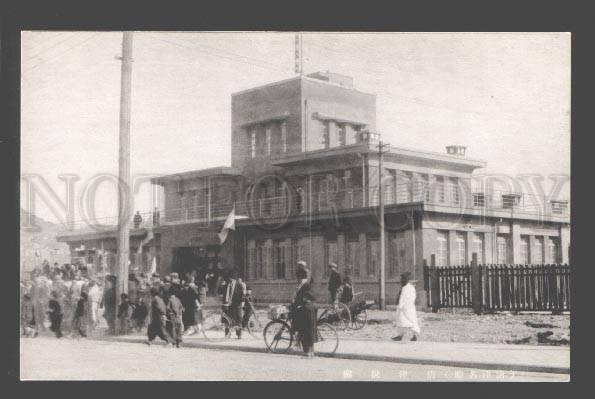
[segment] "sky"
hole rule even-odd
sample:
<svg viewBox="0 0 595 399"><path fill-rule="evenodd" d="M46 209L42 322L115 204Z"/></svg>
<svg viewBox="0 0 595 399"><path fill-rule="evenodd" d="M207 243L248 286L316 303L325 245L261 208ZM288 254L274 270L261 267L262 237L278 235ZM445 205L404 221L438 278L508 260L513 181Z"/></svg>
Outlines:
<svg viewBox="0 0 595 399"><path fill-rule="evenodd" d="M328 70L353 77L356 90L377 94L377 128L384 140L395 146L440 152L449 144L466 144L468 157L486 161L488 165L481 173L514 176L533 174L543 176L546 193L550 175L570 176L570 33L303 33L304 73ZM264 32L135 32L133 41L131 149L131 174L138 177L186 171L231 164L231 93L294 76L294 33ZM118 154L120 79L122 32L22 32L21 91L21 172L44 180L62 201L65 197L65 185L59 175L79 175L74 192L76 200L89 197L89 188L96 184L96 216L109 217L117 214L115 185L105 182L98 184L98 176L118 173ZM135 210L152 210L151 189L148 183L141 186L135 198ZM37 200L34 213L52 222L62 220L43 201ZM85 215L77 204L76 220ZM21 201L26 191L21 183ZM569 182L562 192L569 194Z"/></svg>

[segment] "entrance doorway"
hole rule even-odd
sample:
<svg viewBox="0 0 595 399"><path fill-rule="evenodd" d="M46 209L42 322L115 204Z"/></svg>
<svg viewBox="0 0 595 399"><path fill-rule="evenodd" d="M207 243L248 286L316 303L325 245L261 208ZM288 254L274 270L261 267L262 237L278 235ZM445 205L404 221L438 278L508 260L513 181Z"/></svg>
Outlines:
<svg viewBox="0 0 595 399"><path fill-rule="evenodd" d="M208 246L206 247L178 247L173 249L173 255L172 270L180 275L183 280L188 274L194 274L196 281L204 280L207 274L214 274L215 280L219 274L217 268L219 261L219 247Z"/></svg>

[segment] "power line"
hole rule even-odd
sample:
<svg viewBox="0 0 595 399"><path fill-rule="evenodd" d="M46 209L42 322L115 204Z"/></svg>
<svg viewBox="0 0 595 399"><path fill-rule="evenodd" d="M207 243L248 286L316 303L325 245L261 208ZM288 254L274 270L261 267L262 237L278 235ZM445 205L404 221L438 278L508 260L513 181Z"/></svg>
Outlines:
<svg viewBox="0 0 595 399"><path fill-rule="evenodd" d="M155 40L158 40L170 44L183 48L189 49L205 53L209 55L230 60L235 61L239 58L244 56L237 56L233 57L222 55L207 51L203 51L195 46L189 46L182 44L169 40L162 38L157 37L150 35L149 37ZM273 68L253 63L246 61L242 61L245 63L262 68L272 70L283 72L286 72L286 69L277 68Z"/></svg>
<svg viewBox="0 0 595 399"><path fill-rule="evenodd" d="M26 70L30 71L37 68L41 65L50 63L57 59L64 54L77 47L85 43L95 37L96 36L95 32L88 37L83 40L72 45L62 51L51 58L47 60L42 60L26 69Z"/></svg>
<svg viewBox="0 0 595 399"><path fill-rule="evenodd" d="M42 54L48 50L57 46L67 41L77 34L76 32L73 32L69 34L66 34L72 36L67 38L63 40L60 40L48 46L39 45L44 48L34 54L30 54L27 58L28 60L32 60L39 57L41 53Z"/></svg>
<svg viewBox="0 0 595 399"><path fill-rule="evenodd" d="M211 50L225 53L230 54L230 56L247 59L248 60L252 60L261 63L269 65L273 67L285 70L284 66L267 61L252 57L247 56L229 51L220 49L215 47L203 44L199 44L183 39L177 38L173 40L178 40L192 45L196 47L200 47Z"/></svg>

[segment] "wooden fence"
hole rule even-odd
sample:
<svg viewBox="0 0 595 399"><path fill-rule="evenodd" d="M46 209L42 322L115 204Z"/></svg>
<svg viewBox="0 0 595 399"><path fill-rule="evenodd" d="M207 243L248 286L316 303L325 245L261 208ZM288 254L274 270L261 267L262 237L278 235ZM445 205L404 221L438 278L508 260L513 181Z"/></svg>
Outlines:
<svg viewBox="0 0 595 399"><path fill-rule="evenodd" d="M570 266L565 264L525 265L472 265L456 266L426 266L425 276L428 290L428 300L434 311L440 308L452 308L471 307L478 313L485 311L550 311L555 312L570 311L571 305L570 276Z"/></svg>

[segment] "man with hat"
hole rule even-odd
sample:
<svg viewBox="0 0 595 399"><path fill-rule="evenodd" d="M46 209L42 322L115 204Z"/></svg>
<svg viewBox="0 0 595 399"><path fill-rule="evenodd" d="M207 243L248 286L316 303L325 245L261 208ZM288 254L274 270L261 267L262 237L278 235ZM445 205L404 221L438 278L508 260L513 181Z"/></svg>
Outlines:
<svg viewBox="0 0 595 399"><path fill-rule="evenodd" d="M415 305L416 291L411 279L411 275L409 272L401 273L401 290L397 297L397 303L396 326L399 330L400 334L392 338L394 341L401 341L407 333L412 333L411 341L416 341L420 333L420 328L418 322Z"/></svg>
<svg viewBox="0 0 595 399"><path fill-rule="evenodd" d="M245 293L245 285L237 281L237 272L234 270L227 274L227 283L225 286L225 290L223 298L223 311L232 321L232 322L236 327L236 335L240 340L242 331L241 327L242 315L242 309L244 305ZM229 328L226 328L226 336L229 332Z"/></svg>
<svg viewBox="0 0 595 399"><path fill-rule="evenodd" d="M328 285L328 289L330 293L331 303L335 303L337 299L337 293L341 285L341 277L338 271L337 263L331 262L328 265L330 272L329 280Z"/></svg>
<svg viewBox="0 0 595 399"><path fill-rule="evenodd" d="M311 286L312 282L311 273L305 261L299 261L296 273L298 284L293 302L290 307L292 322L292 326L298 334L298 340L302 346L305 355L311 359L314 355L314 343L316 339L316 333L317 311L314 302L315 299L311 292Z"/></svg>

